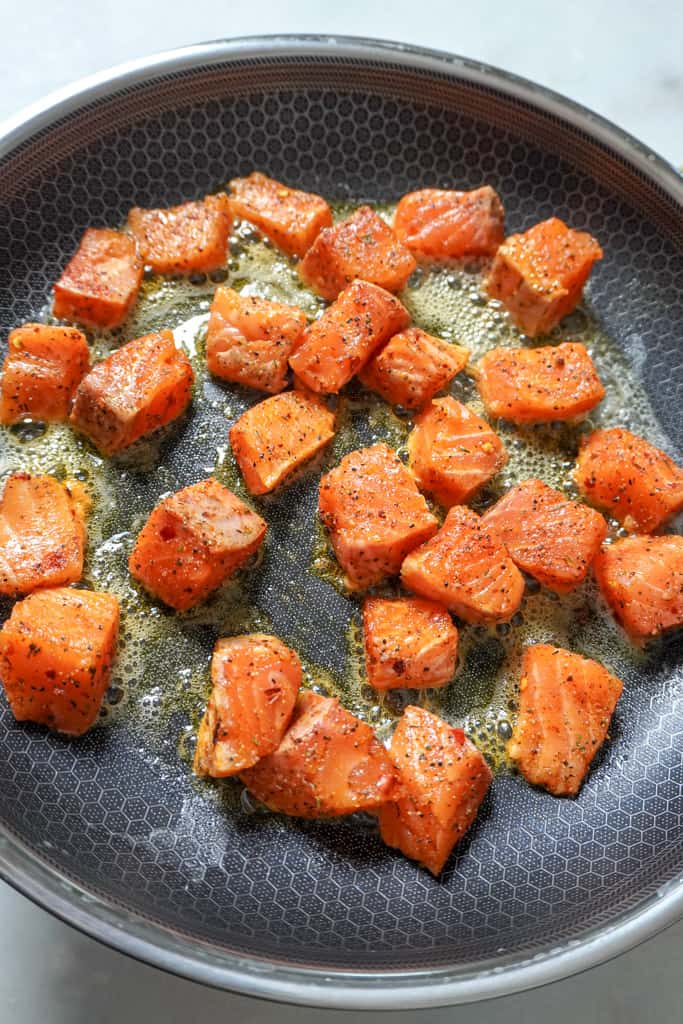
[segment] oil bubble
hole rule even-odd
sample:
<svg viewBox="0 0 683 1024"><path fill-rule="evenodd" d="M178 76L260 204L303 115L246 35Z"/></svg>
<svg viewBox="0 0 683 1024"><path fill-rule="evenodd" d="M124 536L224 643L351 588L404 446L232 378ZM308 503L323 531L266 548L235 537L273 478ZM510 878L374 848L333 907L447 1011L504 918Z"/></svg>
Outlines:
<svg viewBox="0 0 683 1024"><path fill-rule="evenodd" d="M500 738L506 741L510 739L512 735L512 727L510 723L506 720L500 720L497 728L498 734Z"/></svg>
<svg viewBox="0 0 683 1024"><path fill-rule="evenodd" d="M16 439L22 443L27 444L37 440L45 435L47 431L47 424L41 421L23 420L10 426L9 430Z"/></svg>

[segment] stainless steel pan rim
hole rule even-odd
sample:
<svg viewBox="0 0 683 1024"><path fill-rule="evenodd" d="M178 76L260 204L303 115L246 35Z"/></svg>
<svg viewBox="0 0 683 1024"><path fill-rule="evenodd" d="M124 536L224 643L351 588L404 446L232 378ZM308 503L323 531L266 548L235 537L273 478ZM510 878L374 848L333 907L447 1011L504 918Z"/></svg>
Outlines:
<svg viewBox="0 0 683 1024"><path fill-rule="evenodd" d="M80 930L114 948L160 968L203 983L257 997L313 1006L355 1009L388 1009L433 1007L497 997L556 981L604 962L648 939L683 916L683 874L660 890L637 909L579 939L558 946L526 960L518 958L481 965L465 974L443 970L358 973L316 970L215 951L205 945L163 929L78 886L44 862L5 829L0 828L0 876L39 905ZM683 182L673 167L631 136L594 113L542 87L482 63L436 51L377 40L332 36L289 36L285 35L223 40L181 48L129 62L59 90L0 125L0 157L10 153L37 132L80 107L130 85L201 64L206 65L244 58L331 54L363 60L389 59L408 68L426 68L485 85L560 117L611 148L677 202L683 204Z"/></svg>

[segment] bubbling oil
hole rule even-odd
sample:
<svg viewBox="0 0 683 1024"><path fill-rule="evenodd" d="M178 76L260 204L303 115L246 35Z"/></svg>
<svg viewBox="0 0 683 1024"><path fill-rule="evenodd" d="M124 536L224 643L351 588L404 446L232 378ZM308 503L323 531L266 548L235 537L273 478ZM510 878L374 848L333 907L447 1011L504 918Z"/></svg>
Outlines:
<svg viewBox="0 0 683 1024"><path fill-rule="evenodd" d="M214 274L175 279L147 276L132 316L116 331L90 333L94 359L102 358L128 339L168 327L191 360L195 373L194 403L184 422L192 441L192 479L165 459L165 444L174 444L174 431L138 444L121 459L105 460L88 442L62 425L29 424L7 431L0 462L2 476L21 470L81 480L93 499L83 585L117 594L121 604L120 648L103 710L103 726L127 728L139 739L138 751L162 771L187 774L208 692L210 652L216 637L254 631L277 632L302 654L305 685L323 694L336 695L386 741L407 702L424 706L466 730L496 770L506 770L505 745L513 727L521 654L528 643L551 642L598 658L618 674L626 674L648 656L629 645L611 619L591 580L561 598L529 581L521 608L511 622L492 628L462 624L456 676L445 688L377 694L368 686L363 658L360 597L349 593L312 504L295 507L306 485L354 449L384 440L404 458L412 419L353 382L336 401L338 431L327 451L299 474L288 490L254 502L246 492L227 441L227 426L244 408L245 396L239 388L210 383L205 364L205 335L211 299L218 284L225 283L249 294L298 305L314 320L325 304L301 284L294 262L259 237L247 223L236 224L227 266ZM199 607L180 615L151 600L128 574L127 561L137 532L155 502L139 498L151 488L156 499L210 473L268 516L280 516L287 528L257 558ZM638 374L600 324L587 299L543 344L576 339L588 347L608 394L599 407L581 423L516 427L502 421L494 423L511 456L504 470L480 494L473 506L481 511L513 484L534 476L573 496L571 473L581 435L599 426L621 425L667 446ZM472 364L493 347L533 344L513 326L499 304L481 295L481 265L420 266L400 296L417 326L470 349ZM331 612L301 600L285 583L289 565L301 567L302 550L307 583L333 591ZM217 800L233 811L250 813L240 786L229 781L218 786L194 779L192 784L205 799ZM260 575L260 559L277 560L284 585L266 600L253 582ZM472 377L465 371L454 380L449 392L481 414L483 410ZM223 419L225 430L202 426L200 413L207 405ZM301 646L311 640L323 651L319 660L306 656ZM401 592L392 582L372 592L391 596ZM348 214L354 205L344 201L335 208L335 218ZM393 207L381 205L378 212L389 219ZM321 644L314 634L329 631Z"/></svg>

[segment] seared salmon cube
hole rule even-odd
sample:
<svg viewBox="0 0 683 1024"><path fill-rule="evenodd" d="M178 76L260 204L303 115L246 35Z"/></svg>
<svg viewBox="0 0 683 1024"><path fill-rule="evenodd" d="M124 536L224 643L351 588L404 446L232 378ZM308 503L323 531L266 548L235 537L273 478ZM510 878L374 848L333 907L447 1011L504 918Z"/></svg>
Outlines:
<svg viewBox="0 0 683 1024"><path fill-rule="evenodd" d="M356 210L349 218L321 231L299 265L300 276L305 284L325 299L334 300L353 280L360 279L373 283L391 292L401 290L417 265L410 252L396 237L386 222L367 205Z"/></svg>
<svg viewBox="0 0 683 1024"><path fill-rule="evenodd" d="M332 305L307 328L289 361L294 372L309 389L321 393L337 393L354 375L360 371L375 351L393 335L407 326L410 318L408 312L394 296L376 285L357 280L343 291Z"/></svg>
<svg viewBox="0 0 683 1024"><path fill-rule="evenodd" d="M605 509L630 532L650 533L683 508L683 470L663 451L643 438L623 428L617 427L595 431L582 441L574 473L574 478L583 496L593 504Z"/></svg>
<svg viewBox="0 0 683 1024"><path fill-rule="evenodd" d="M389 403L412 410L422 408L435 393L445 388L456 375L464 369L470 356L468 350L458 345L428 334L419 328L409 328L394 335L388 342L365 366L358 375L364 385L381 395Z"/></svg>
<svg viewBox="0 0 683 1024"><path fill-rule="evenodd" d="M473 510L455 505L449 512L439 533L407 555L401 570L402 583L411 591L426 598L440 602L463 620L473 623L495 623L509 620L520 606L524 589L524 581L494 529L487 526Z"/></svg>
<svg viewBox="0 0 683 1024"><path fill-rule="evenodd" d="M324 697L306 690L299 695L291 723L278 748L241 774L241 779L252 794L274 812L310 819L333 817L375 809L393 796L396 786L397 772L387 752L368 725L354 716L334 698Z"/></svg>
<svg viewBox="0 0 683 1024"><path fill-rule="evenodd" d="M622 682L607 671L601 664L572 652L546 644L527 647L524 656L519 692L519 716L507 748L508 756L529 783L543 787L556 796L573 796L577 794L595 756L605 740L612 716L623 688Z"/></svg>
<svg viewBox="0 0 683 1024"><path fill-rule="evenodd" d="M332 224L332 213L327 203L318 195L289 187L259 172L253 172L248 177L233 179L230 183L230 201L234 215L250 222L255 226L279 248L289 255L302 256L313 243L320 230Z"/></svg>
<svg viewBox="0 0 683 1024"><path fill-rule="evenodd" d="M246 411L230 429L230 444L250 494L258 495L270 492L297 468L311 458L331 441L335 432L335 416L321 400L300 391L289 391L266 399Z"/></svg>
<svg viewBox="0 0 683 1024"><path fill-rule="evenodd" d="M388 846L399 849L404 855L420 863L436 876L440 874L452 850L471 827L492 781L492 773L482 755L461 729L455 728L423 708L407 706L391 739L390 754L400 774L400 787L397 798L381 806L378 816L381 837Z"/></svg>
<svg viewBox="0 0 683 1024"><path fill-rule="evenodd" d="M447 610L437 603L418 598L400 598L396 599L366 598L363 608L363 625L366 669L368 681L373 688L382 691L395 688L414 688L443 687L453 678L457 663L458 633Z"/></svg>
<svg viewBox="0 0 683 1024"><path fill-rule="evenodd" d="M564 495L536 479L529 479L510 489L483 517L483 524L496 529L516 565L543 585L556 592L563 593L571 590L584 580L607 534L607 523L599 513L579 502L569 500Z"/></svg>
<svg viewBox="0 0 683 1024"><path fill-rule="evenodd" d="M203 600L229 577L257 551L265 536L267 524L227 488L214 479L210 478L184 488L161 501L151 513L140 533L129 558L129 571L149 592L176 610L185 611Z"/></svg>
<svg viewBox="0 0 683 1024"><path fill-rule="evenodd" d="M94 367L82 380L76 392L70 419L72 426L85 435L105 454L112 454L128 447L142 437L168 424L181 415L190 401L194 374L188 358L175 344L172 332L166 330L128 342Z"/></svg>
<svg viewBox="0 0 683 1024"><path fill-rule="evenodd" d="M0 503L0 594L15 596L28 593L38 588L65 585L78 582L82 576L86 533L86 519L91 503L81 485L76 480L63 484L50 475L34 476L27 473L16 473L7 478Z"/></svg>
<svg viewBox="0 0 683 1024"><path fill-rule="evenodd" d="M651 638L665 631L683 625L683 537L676 535L636 536L623 539L604 547L595 559L594 570L600 589L618 621L630 636L637 640Z"/></svg>
<svg viewBox="0 0 683 1024"><path fill-rule="evenodd" d="M230 288L221 286L216 291L212 302L206 340L207 364L211 373L225 380L274 394L286 388L289 367L288 361L307 324L306 314L296 307L252 296L242 295Z"/></svg>
<svg viewBox="0 0 683 1024"><path fill-rule="evenodd" d="M508 456L502 441L489 425L466 406L450 396L435 400L415 419L415 426L408 438L409 464L420 489L430 494L446 508L469 501L479 489L495 476L507 462Z"/></svg>
<svg viewBox="0 0 683 1024"><path fill-rule="evenodd" d="M418 490L413 478L396 454L383 442L355 451L344 457L338 466L323 477L320 484L319 511L323 523L329 532L334 551L352 589L363 589L377 584L387 577L398 574L406 554L437 532L438 523Z"/></svg>
<svg viewBox="0 0 683 1024"><path fill-rule="evenodd" d="M504 209L499 196L489 185L470 191L445 190L428 188L409 193L399 200L394 219L394 231L399 240L418 256L433 259L459 259L494 256L504 239Z"/></svg>
<svg viewBox="0 0 683 1024"><path fill-rule="evenodd" d="M477 365L476 378L480 394L489 415L503 418L518 423L531 423L577 419L591 411L604 397L605 391L591 358L585 347L579 343L568 342L554 346L515 349L497 348L486 353Z"/></svg>
<svg viewBox="0 0 683 1024"><path fill-rule="evenodd" d="M9 336L7 353L3 366L0 384L0 421L9 424L28 418L45 422L58 422L68 419L74 391L91 365L86 337L78 330L66 327L53 327L41 324L30 323L12 331Z"/></svg>
<svg viewBox="0 0 683 1024"><path fill-rule="evenodd" d="M187 274L207 272L220 268L225 264L228 252L228 243L232 222L230 203L226 194L208 195L204 200L187 202L167 209L146 209L135 207L129 211L128 222L144 263L159 274Z"/></svg>
<svg viewBox="0 0 683 1024"><path fill-rule="evenodd" d="M296 653L275 637L263 633L219 639L215 646L211 663L212 689L205 713L199 726L194 764L194 773L218 778L231 776L253 766L261 758L273 752L280 743L292 716L302 678L301 664Z"/></svg>
<svg viewBox="0 0 683 1024"><path fill-rule="evenodd" d="M597 241L589 234L571 229L560 219L552 218L534 226L526 232L509 236L498 249L486 285L488 293L491 297L502 301L516 325L530 338L549 332L560 320L574 309L580 300L584 286L596 261L602 258L603 252Z"/></svg>
<svg viewBox="0 0 683 1024"><path fill-rule="evenodd" d="M94 724L108 685L118 637L119 610L117 597L109 594L62 587L37 591L16 604L0 632L0 677L15 720L35 722L60 732L76 736L82 735Z"/></svg>
<svg viewBox="0 0 683 1024"><path fill-rule="evenodd" d="M53 314L57 317L97 328L113 328L119 326L129 313L137 298L143 274L143 264L138 253L135 238L116 230L89 228L84 234L78 250L71 259L54 287Z"/></svg>

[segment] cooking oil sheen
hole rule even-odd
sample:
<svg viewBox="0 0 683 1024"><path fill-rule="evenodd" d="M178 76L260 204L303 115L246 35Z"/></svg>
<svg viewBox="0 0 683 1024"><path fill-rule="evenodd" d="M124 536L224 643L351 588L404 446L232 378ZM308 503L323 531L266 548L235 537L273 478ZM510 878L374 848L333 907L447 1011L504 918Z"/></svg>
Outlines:
<svg viewBox="0 0 683 1024"><path fill-rule="evenodd" d="M191 439L191 470L181 469L165 453L173 450L176 427L135 447L118 460L103 459L89 443L63 425L24 424L6 431L0 465L3 479L11 472L26 471L80 479L93 499L83 586L114 592L121 601L121 633L118 657L102 713L102 728L127 728L139 737L139 752L165 770L189 773L199 723L210 687L209 665L215 637L259 630L277 632L301 653L306 685L321 693L338 695L349 709L372 725L385 742L407 702L424 706L465 729L497 771L506 771L505 746L514 722L521 655L525 644L549 641L597 658L620 676L657 652L644 653L629 645L608 614L591 580L562 597L529 583L521 609L510 622L496 627L461 625L458 665L454 679L445 688L377 694L367 684L364 667L360 597L349 594L310 497L310 484L352 450L383 439L404 458L412 420L354 382L335 400L339 431L326 453L304 469L288 488L255 503L244 488L228 444L228 427L245 406L264 397L210 381L205 364L205 336L212 294L221 282L248 294L298 305L314 320L326 305L302 285L294 264L245 223L237 223L226 268L211 275L176 279L147 276L131 318L117 331L90 333L93 358L100 360L126 340L167 328L191 359L196 376L193 405L182 428ZM268 538L264 551L206 602L185 614L175 613L149 598L129 575L126 563L137 533L155 502L140 500L143 486L158 498L211 473L277 524L277 542ZM502 472L474 501L479 512L512 485L534 475L571 496L576 492L570 476L581 435L599 426L622 425L667 447L638 374L592 312L589 296L542 344L573 340L586 344L606 389L606 398L582 423L519 427L494 421L511 457ZM536 344L521 336L498 304L483 297L481 265L426 266L417 269L401 296L416 325L470 350L470 365L493 347ZM255 807L237 784L212 785L193 779L193 786L206 797L248 814ZM484 410L467 369L454 380L450 392L481 415ZM276 560L281 584L266 602L254 586L265 560ZM320 600L307 604L295 573L303 572L308 594L319 588ZM220 429L202 424L203 408L219 415ZM390 595L401 592L396 582L372 592ZM334 209L337 218L353 207L347 201ZM387 205L377 208L388 219L393 209ZM309 657L303 646L319 652L318 659Z"/></svg>

